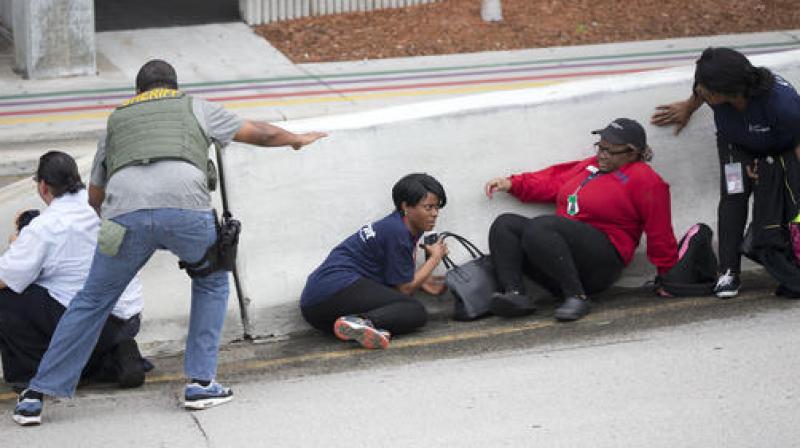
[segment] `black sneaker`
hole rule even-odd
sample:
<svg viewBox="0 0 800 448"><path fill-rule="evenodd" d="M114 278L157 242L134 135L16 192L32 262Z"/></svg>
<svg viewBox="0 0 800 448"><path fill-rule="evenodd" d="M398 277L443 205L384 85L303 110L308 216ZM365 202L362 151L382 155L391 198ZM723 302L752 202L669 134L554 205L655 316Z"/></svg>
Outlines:
<svg viewBox="0 0 800 448"><path fill-rule="evenodd" d="M730 269L729 269L719 277L715 287L714 288L714 293L718 298L725 299L732 298L738 295L740 284L739 276Z"/></svg>
<svg viewBox="0 0 800 448"><path fill-rule="evenodd" d="M496 316L505 317L518 317L528 315L533 313L537 310L534 303L528 296L517 291L512 291L504 293L494 293L490 302L490 312Z"/></svg>
<svg viewBox="0 0 800 448"><path fill-rule="evenodd" d="M587 297L571 296L566 298L563 304L558 308L556 310L554 315L557 320L562 321L574 321L583 317L589 313L591 308L591 302Z"/></svg>

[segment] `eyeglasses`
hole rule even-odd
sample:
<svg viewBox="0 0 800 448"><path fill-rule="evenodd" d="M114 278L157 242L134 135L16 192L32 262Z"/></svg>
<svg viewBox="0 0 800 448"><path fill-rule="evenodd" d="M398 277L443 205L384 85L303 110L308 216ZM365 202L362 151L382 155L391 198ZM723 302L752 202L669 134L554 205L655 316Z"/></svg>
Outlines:
<svg viewBox="0 0 800 448"><path fill-rule="evenodd" d="M424 211L429 212L435 211L439 211L441 207L437 204L420 204Z"/></svg>
<svg viewBox="0 0 800 448"><path fill-rule="evenodd" d="M628 153L634 151L635 149L629 146L624 149L618 150L613 150L611 147L603 146L598 142L594 144L594 145L598 153L603 152L607 153L607 154L612 156L617 155Z"/></svg>

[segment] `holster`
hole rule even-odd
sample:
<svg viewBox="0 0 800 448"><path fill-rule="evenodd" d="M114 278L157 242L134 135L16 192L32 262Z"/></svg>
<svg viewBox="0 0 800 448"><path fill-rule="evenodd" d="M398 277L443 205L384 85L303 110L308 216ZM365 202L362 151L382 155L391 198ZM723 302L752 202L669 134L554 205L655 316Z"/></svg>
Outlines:
<svg viewBox="0 0 800 448"><path fill-rule="evenodd" d="M198 261L194 263L183 261L179 261L179 267L186 270L187 274L192 278L199 277L205 277L212 273L220 270L229 271L234 271L236 264L236 259L241 229L241 223L228 212L224 212L222 216L222 222L218 218L215 210L214 215L217 232L217 236L216 240L208 249L202 258Z"/></svg>

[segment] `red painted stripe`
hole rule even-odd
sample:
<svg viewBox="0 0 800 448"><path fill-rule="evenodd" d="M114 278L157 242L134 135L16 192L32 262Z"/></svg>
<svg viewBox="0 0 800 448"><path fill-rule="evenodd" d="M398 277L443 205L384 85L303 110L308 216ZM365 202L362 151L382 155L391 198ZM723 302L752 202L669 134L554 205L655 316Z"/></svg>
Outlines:
<svg viewBox="0 0 800 448"><path fill-rule="evenodd" d="M205 98L210 101L219 102L245 100L326 95L386 91L391 90L405 90L409 89L474 85L520 81L557 79L633 73L660 69L665 67L650 67L646 68L638 68L602 71L586 71L582 72L499 78L432 83L420 83L400 85L366 87L346 89L320 90L313 90L283 93L271 93ZM45 109L35 109L0 112L0 116L29 115L115 109L116 105L87 105Z"/></svg>
<svg viewBox="0 0 800 448"><path fill-rule="evenodd" d="M112 109L116 107L116 105L92 105L90 106L76 106L52 109L36 109L0 112L0 116L30 115L54 113L62 113L82 111Z"/></svg>

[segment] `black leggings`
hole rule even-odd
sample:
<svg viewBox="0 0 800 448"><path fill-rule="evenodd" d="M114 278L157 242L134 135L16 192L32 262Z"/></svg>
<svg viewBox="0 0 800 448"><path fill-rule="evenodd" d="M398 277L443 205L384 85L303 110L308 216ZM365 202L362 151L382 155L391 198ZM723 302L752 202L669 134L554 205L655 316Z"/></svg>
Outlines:
<svg viewBox="0 0 800 448"><path fill-rule="evenodd" d="M427 311L420 301L405 295L394 289L365 278L361 278L354 283L319 303L300 308L304 319L315 328L329 333L333 332L333 324L339 317L347 315L356 315L370 320L376 328L388 330L393 334L402 334L411 332L416 329L425 325L427 321Z"/></svg>
<svg viewBox="0 0 800 448"><path fill-rule="evenodd" d="M0 289L0 355L2 355L3 377L7 383L26 385L36 373L40 361L48 347L57 325L66 308L50 296L46 289L37 285L30 285L20 295L8 288ZM81 376L108 376L113 373L101 371L108 363L106 359L117 345L124 340L133 339L139 330L140 319L137 315L125 321L110 315L102 330L92 355Z"/></svg>
<svg viewBox="0 0 800 448"><path fill-rule="evenodd" d="M618 253L605 234L588 224L558 216L546 215L530 218L514 214L503 214L494 221L489 232L489 245L499 285L505 291L518 290L523 292L523 273L556 296L563 297L596 293L607 289L618 279L624 266Z"/></svg>
<svg viewBox="0 0 800 448"><path fill-rule="evenodd" d="M744 229L747 221L749 200L753 185L752 181L745 171L745 166L753 163L753 157L739 146L728 143L718 135L717 143L720 167L720 198L718 206L718 248L720 273L729 269L739 273L741 265L740 249L743 239ZM732 162L741 164L743 184L743 193L727 194L727 186L724 165Z"/></svg>

